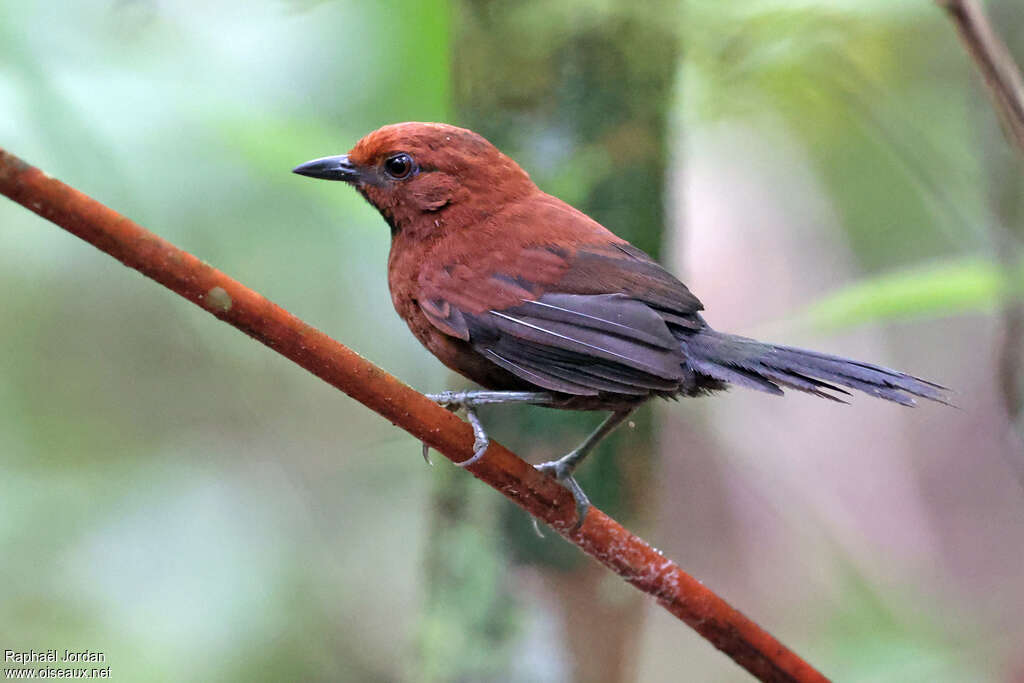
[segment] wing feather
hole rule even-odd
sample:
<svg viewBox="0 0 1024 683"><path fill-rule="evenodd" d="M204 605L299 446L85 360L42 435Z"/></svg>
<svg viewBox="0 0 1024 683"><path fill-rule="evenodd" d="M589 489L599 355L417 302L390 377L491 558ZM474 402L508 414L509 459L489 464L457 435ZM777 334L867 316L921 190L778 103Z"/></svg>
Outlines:
<svg viewBox="0 0 1024 683"><path fill-rule="evenodd" d="M445 334L467 342L484 357L518 377L545 389L575 395L620 394L634 396L677 391L684 378L682 350L669 326L699 326L701 305L686 287L640 251L623 242L582 246L530 245L519 250L513 258L503 249L500 258L482 255L480 263L445 263L421 271L419 306L430 323Z"/></svg>

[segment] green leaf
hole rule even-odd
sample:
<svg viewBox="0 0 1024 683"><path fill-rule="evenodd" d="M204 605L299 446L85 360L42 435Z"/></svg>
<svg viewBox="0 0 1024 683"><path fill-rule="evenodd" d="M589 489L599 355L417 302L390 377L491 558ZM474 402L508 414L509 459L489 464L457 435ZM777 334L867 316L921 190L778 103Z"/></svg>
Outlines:
<svg viewBox="0 0 1024 683"><path fill-rule="evenodd" d="M969 259L888 273L847 286L819 300L797 317L797 325L833 331L872 322L891 320L935 317L991 310L1010 297L1024 292L1024 263L1012 274L997 263L980 259Z"/></svg>

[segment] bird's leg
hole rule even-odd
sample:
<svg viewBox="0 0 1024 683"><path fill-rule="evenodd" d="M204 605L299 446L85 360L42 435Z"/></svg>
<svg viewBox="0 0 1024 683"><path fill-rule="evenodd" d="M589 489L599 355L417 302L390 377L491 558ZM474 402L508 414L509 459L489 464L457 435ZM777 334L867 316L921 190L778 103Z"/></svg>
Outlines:
<svg viewBox="0 0 1024 683"><path fill-rule="evenodd" d="M572 531L576 531L582 526L590 505L589 500L573 476L574 471L597 445L604 438L615 429L633 413L634 407L614 412L607 417L596 430L592 433L576 448L558 460L550 461L536 465L536 470L552 475L571 492L576 502L577 520Z"/></svg>
<svg viewBox="0 0 1024 683"><path fill-rule="evenodd" d="M558 402L558 397L551 393L545 392L473 390L469 391L447 391L435 394L426 394L428 398L444 407L454 410L477 407L483 405L523 403L541 405L550 405Z"/></svg>
<svg viewBox="0 0 1024 683"><path fill-rule="evenodd" d="M476 407L483 405L511 404L520 403L540 405L550 405L559 401L555 395L545 392L485 391L465 391L459 392L447 391L436 394L427 394L427 397L452 411L464 410L473 429L474 437L474 454L468 459L455 465L466 467L482 459L489 446L489 439L475 411ZM431 464L429 457L429 447L424 442L422 452L427 463Z"/></svg>

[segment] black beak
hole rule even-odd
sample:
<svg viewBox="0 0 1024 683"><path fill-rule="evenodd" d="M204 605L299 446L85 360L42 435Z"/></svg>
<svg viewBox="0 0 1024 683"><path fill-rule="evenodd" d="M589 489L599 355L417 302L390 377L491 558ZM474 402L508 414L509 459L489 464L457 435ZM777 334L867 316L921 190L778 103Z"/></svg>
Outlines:
<svg viewBox="0 0 1024 683"><path fill-rule="evenodd" d="M360 176L359 169L349 160L348 155L340 155L336 156L325 157L306 162L294 168L293 173L314 178L350 182L356 182Z"/></svg>

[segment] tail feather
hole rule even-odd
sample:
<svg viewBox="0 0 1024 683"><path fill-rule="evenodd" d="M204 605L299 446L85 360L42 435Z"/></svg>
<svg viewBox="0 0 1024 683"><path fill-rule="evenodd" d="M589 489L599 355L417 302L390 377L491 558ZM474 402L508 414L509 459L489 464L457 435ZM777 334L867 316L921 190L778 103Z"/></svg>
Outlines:
<svg viewBox="0 0 1024 683"><path fill-rule="evenodd" d="M775 394L783 394L782 386L840 402L846 401L830 392L849 395L844 387L908 406L915 405L914 396L946 404L945 387L913 376L880 366L813 351L769 344L705 328L681 339L688 364L694 372L715 380Z"/></svg>

